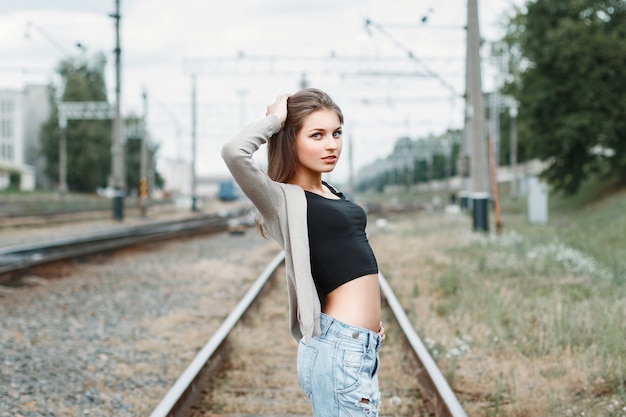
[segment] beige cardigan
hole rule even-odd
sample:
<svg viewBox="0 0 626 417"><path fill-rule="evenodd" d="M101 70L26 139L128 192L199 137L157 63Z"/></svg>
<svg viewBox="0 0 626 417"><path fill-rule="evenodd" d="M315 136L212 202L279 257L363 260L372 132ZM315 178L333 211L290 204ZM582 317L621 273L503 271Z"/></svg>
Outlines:
<svg viewBox="0 0 626 417"><path fill-rule="evenodd" d="M308 239L307 216L307 203L304 191L300 186L276 182L270 179L256 164L252 158L253 154L275 134L281 129L280 122L276 116L271 115L261 120L250 124L228 141L222 148L222 157L240 188L257 208L262 226L269 236L280 244L285 252L285 262L289 304L291 334L297 341L304 337L307 344L313 336L320 333L320 323L321 305L311 272Z"/></svg>

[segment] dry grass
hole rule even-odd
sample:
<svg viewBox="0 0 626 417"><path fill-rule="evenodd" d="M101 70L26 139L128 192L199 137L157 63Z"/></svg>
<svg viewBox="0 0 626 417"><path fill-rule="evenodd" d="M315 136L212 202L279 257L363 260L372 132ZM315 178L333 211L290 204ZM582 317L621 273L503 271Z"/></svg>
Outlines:
<svg viewBox="0 0 626 417"><path fill-rule="evenodd" d="M552 246L544 240L536 241L522 223L517 232L511 225L501 237L471 232L471 220L467 215L447 216L441 213L405 215L374 234L371 240L384 274L405 307L408 315L458 396L469 416L520 416L587 415L620 417L626 415L626 371L624 339L626 332L626 287L606 278L590 256L561 244Z"/></svg>
<svg viewBox="0 0 626 417"><path fill-rule="evenodd" d="M253 306L242 323L235 327L229 339L230 350L228 359L219 373L223 376L217 379L214 387L203 400L201 408L193 415L197 416L231 414L260 414L269 411L276 415L285 414L306 414L310 412L308 400L301 390L298 382L295 358L297 344L288 332L286 289L284 285L284 273L281 267L273 279L273 285L264 289L267 296L259 306Z"/></svg>
<svg viewBox="0 0 626 417"><path fill-rule="evenodd" d="M288 332L286 288L282 267L273 278L273 285L267 291L266 297L248 313L244 322L236 327L229 339L230 355L213 388L203 400L201 408L193 416L244 415L310 415L311 409L308 399L303 392L298 381L296 364L297 344ZM424 415L425 409L417 389L417 378L410 370L416 368L411 357L407 357L407 349L401 349L400 329L391 327L387 333L388 340L382 347L380 353L381 366L379 375L383 415L392 416L411 416Z"/></svg>

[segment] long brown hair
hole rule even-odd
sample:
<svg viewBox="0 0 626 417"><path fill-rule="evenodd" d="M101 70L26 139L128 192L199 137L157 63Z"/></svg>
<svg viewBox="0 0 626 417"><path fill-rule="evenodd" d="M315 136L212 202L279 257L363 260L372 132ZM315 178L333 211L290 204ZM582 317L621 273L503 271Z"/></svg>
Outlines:
<svg viewBox="0 0 626 417"><path fill-rule="evenodd" d="M290 96L287 101L287 117L283 127L280 131L272 136L268 142L268 176L274 181L286 183L295 175L298 160L295 148L295 138L302 127L307 116L319 110L333 110L338 116L341 124L343 124L343 115L340 108L330 97L327 93L315 88L306 88ZM267 236L261 224L257 212L256 221L257 229L263 237Z"/></svg>
<svg viewBox="0 0 626 417"><path fill-rule="evenodd" d="M289 181L295 174L298 160L295 148L295 139L303 124L307 116L316 111L323 110L333 110L338 116L341 124L343 124L343 115L340 108L331 98L327 93L315 88L307 88L297 92L288 98L287 103L287 117L283 128L268 141L268 175L272 180L283 183Z"/></svg>

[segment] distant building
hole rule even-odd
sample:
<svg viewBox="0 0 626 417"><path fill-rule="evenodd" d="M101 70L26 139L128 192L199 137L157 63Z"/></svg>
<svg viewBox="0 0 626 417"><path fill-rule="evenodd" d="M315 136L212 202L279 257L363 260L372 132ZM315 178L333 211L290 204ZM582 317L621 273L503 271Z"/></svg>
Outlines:
<svg viewBox="0 0 626 417"><path fill-rule="evenodd" d="M40 133L42 125L49 117L51 111L50 96L50 87L42 85L28 85L22 90L16 90L0 89L0 189L4 189L10 186L11 176L15 173L19 174L20 181L19 188L24 191L31 191L37 186L47 186L43 171L45 163L40 154Z"/></svg>

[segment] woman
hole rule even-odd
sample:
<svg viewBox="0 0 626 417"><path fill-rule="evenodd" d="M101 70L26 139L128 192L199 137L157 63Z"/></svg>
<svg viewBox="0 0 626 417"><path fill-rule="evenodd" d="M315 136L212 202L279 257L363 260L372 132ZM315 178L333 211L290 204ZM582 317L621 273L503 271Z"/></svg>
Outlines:
<svg viewBox="0 0 626 417"><path fill-rule="evenodd" d="M327 94L320 90L309 88L291 95L283 94L268 106L265 118L249 125L231 139L222 149L222 156L236 181L255 206L261 231L275 240L285 249L285 264L287 277L291 334L299 341L298 356L298 373L301 386L310 399L314 416L343 416L358 411L377 416L380 406L378 387L378 349L385 336L380 311L381 307L377 263L365 233L366 215L360 207L322 180L322 174L334 170L341 152L343 115L340 109ZM268 143L268 171L266 175L251 158L263 143Z"/></svg>

